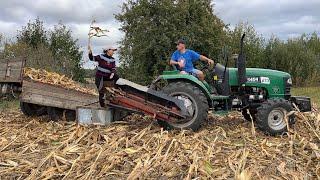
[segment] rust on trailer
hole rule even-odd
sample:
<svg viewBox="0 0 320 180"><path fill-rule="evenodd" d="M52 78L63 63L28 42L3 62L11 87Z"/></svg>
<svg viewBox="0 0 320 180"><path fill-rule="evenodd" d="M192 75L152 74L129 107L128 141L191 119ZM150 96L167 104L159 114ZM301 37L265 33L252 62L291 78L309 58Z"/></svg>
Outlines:
<svg viewBox="0 0 320 180"><path fill-rule="evenodd" d="M24 80L22 86L22 92L20 96L21 101L24 102L41 105L44 106L61 108L62 109L76 110L76 108L80 106L84 106L88 104L92 107L96 107L98 98L97 96L78 91L72 89L68 89L61 87L45 83L28 80Z"/></svg>
<svg viewBox="0 0 320 180"><path fill-rule="evenodd" d="M122 93L119 95L115 95L110 99L110 103L118 105L127 108L138 111L151 116L156 119L164 120L165 121L172 122L178 119L184 118L184 117L180 115L179 111L174 107L169 108L149 101L146 101L145 99L135 95L128 93Z"/></svg>
<svg viewBox="0 0 320 180"><path fill-rule="evenodd" d="M18 57L20 58L8 59L4 59L0 60L0 82L5 83L21 83L23 80L23 69L25 65L26 61L27 60L23 57Z"/></svg>

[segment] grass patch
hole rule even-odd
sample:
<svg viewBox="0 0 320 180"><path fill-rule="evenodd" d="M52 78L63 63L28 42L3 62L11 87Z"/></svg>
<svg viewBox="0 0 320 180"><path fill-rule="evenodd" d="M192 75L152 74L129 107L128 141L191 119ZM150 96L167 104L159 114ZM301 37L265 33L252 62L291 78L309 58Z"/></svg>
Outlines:
<svg viewBox="0 0 320 180"><path fill-rule="evenodd" d="M297 96L304 96L311 97L312 104L313 103L317 103L315 104L320 105L320 87L296 87L292 88L292 95Z"/></svg>
<svg viewBox="0 0 320 180"><path fill-rule="evenodd" d="M0 99L0 111L13 110L18 110L19 108L19 99L7 98L8 97L3 97L1 98Z"/></svg>

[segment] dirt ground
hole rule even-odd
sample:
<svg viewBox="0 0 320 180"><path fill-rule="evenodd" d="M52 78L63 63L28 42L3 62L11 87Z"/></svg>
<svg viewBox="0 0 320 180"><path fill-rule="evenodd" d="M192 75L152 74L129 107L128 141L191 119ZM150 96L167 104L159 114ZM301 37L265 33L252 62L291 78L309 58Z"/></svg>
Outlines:
<svg viewBox="0 0 320 180"><path fill-rule="evenodd" d="M287 135L272 137L265 135L236 113L226 116L210 116L199 132L181 131L164 131L150 118L136 115L128 117L125 122L118 122L106 127L93 126L89 127L80 126L73 122L60 121L56 122L48 122L46 117L34 118L29 118L23 115L17 109L0 113L0 179L106 179L147 179L192 179L196 178L205 179L209 178L218 179L320 179L320 129L320 112L316 111L306 114L298 114L297 122Z"/></svg>

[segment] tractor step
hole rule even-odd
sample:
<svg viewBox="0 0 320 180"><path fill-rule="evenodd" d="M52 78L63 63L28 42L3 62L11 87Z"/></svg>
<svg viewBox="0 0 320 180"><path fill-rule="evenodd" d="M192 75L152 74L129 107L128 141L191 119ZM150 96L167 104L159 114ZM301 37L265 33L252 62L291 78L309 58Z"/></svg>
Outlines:
<svg viewBox="0 0 320 180"><path fill-rule="evenodd" d="M225 96L213 94L211 96L212 101L213 100L228 100L229 98L229 96Z"/></svg>

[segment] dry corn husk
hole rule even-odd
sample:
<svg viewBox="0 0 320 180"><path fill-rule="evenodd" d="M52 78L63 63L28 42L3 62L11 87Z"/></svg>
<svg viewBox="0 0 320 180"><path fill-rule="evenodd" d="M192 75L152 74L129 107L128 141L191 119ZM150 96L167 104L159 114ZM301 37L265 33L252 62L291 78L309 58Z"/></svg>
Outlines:
<svg viewBox="0 0 320 180"><path fill-rule="evenodd" d="M43 69L25 68L24 69L24 77L31 80L41 82L58 86L63 87L69 89L73 89L82 92L90 94L97 95L97 94L96 90L92 89L86 88L82 86L78 83L69 78L64 75L61 75L57 73L53 72L49 72Z"/></svg>
<svg viewBox="0 0 320 180"><path fill-rule="evenodd" d="M87 179L148 179L250 179L320 179L320 160L319 153L320 141L318 137L320 125L319 113L316 109L310 113L297 113L297 122L287 135L275 137L267 136L257 129L252 134L252 123L245 121L237 112L227 116L218 116L210 115L208 120L198 132L182 131L163 131L152 119L136 115L127 117L126 122L119 122L106 127L95 126L85 127L69 122L48 122L41 118L27 118L18 111L6 112L0 112L0 179Z"/></svg>

